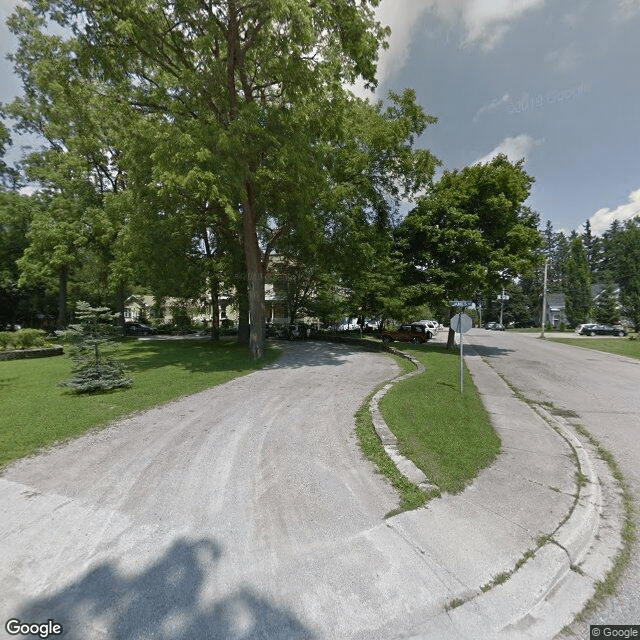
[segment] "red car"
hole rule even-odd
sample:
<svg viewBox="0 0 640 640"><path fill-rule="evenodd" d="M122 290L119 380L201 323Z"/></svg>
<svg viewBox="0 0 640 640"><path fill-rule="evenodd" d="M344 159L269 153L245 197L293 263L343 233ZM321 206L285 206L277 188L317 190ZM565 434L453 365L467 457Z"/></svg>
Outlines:
<svg viewBox="0 0 640 640"><path fill-rule="evenodd" d="M410 342L414 344L425 343L433 337L432 330L424 324L416 323L409 324L403 323L395 330L388 330L380 332L383 342L387 343L395 341L406 342Z"/></svg>

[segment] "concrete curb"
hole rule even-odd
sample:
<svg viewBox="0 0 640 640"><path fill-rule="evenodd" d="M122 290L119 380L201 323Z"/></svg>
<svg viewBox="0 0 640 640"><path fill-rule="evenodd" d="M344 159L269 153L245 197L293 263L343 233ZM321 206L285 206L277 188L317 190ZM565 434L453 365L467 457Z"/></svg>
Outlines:
<svg viewBox="0 0 640 640"><path fill-rule="evenodd" d="M595 593L596 583L604 578L612 566L622 545L620 530L622 511L621 498L607 464L596 465L589 445L584 445L567 425L541 408L535 409L557 424L563 437L567 438L576 451L581 472L587 479L567 520L560 524L547 543L537 550L533 558L528 561L505 582L455 608L442 613L417 635L409 636L413 640L425 640L435 638L458 638L470 640L477 638L477 629L483 629L482 637L491 640L525 640L553 638L572 622ZM614 499L614 504L604 505L603 493Z"/></svg>
<svg viewBox="0 0 640 640"><path fill-rule="evenodd" d="M425 372L425 367L417 359L391 347L387 347L387 351L411 361L415 365L416 370L400 376L385 385L373 396L369 404L369 408L373 424L387 454L392 460L401 473L413 483L425 490L439 489L436 485L431 484L425 474L410 460L400 453L396 436L391 432L382 415L379 408L379 402L396 383L410 378Z"/></svg>
<svg viewBox="0 0 640 640"><path fill-rule="evenodd" d="M607 464L599 458L591 445L583 443L568 422L539 406L532 407L512 394L505 401L507 407L519 405L519 415L529 415L533 425L541 417L575 453L576 477L576 494L572 506L553 531L540 542L529 559L523 558L528 549L522 548L523 562L511 571L507 580L494 586L478 585L451 599L451 604L424 625L417 634L401 637L428 640L435 638L476 640L480 628L483 638L495 640L526 640L552 638L571 622L595 593L596 583L603 579L612 566L621 547L622 500L616 483ZM382 418L377 403L394 383L417 374L413 372L389 383L373 397L370 406L375 425L387 452L404 474L415 484L428 482L420 470L418 475L397 451L397 442ZM505 383L499 379L488 364L469 347L469 355L475 356L469 368L476 383L483 376L479 389L486 405L485 391ZM493 374L487 382L488 368Z"/></svg>

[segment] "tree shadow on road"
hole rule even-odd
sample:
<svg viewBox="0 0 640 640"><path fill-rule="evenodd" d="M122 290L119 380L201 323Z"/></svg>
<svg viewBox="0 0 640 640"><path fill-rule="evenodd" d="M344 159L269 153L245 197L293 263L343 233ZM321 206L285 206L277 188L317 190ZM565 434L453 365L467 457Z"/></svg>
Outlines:
<svg viewBox="0 0 640 640"><path fill-rule="evenodd" d="M514 350L509 348L502 347L481 345L474 344L469 347L482 357L493 358L507 355L514 352Z"/></svg>
<svg viewBox="0 0 640 640"><path fill-rule="evenodd" d="M203 340L150 341L126 343L120 348L118 358L124 361L131 372L151 370L169 366L176 366L194 372L202 372L206 373L232 371L247 373L260 368L260 364L252 360L246 347L227 341L214 342ZM274 352L268 352L267 357L272 360L277 358L278 354Z"/></svg>
<svg viewBox="0 0 640 640"><path fill-rule="evenodd" d="M283 341L276 341L272 344L280 345L284 352L281 358L274 362L262 368L267 369L276 369L327 366L339 366L347 363L350 356L354 354L381 351L380 346L374 343L370 345L359 345L326 341L317 341L311 340L289 342Z"/></svg>
<svg viewBox="0 0 640 640"><path fill-rule="evenodd" d="M255 640L262 637L278 640L312 639L316 636L289 612L250 588L244 587L217 600L207 600L203 589L222 553L219 545L209 539L191 540L181 539L176 541L159 560L134 576L122 575L113 562L106 562L92 569L67 587L52 595L32 601L13 616L26 623L44 623L50 618L64 627L61 637L71 640Z"/></svg>

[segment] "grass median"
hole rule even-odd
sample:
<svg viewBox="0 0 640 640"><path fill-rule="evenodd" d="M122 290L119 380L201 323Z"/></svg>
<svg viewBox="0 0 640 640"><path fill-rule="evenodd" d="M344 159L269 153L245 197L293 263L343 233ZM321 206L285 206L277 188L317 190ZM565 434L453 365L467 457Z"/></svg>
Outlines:
<svg viewBox="0 0 640 640"><path fill-rule="evenodd" d="M561 338L547 335L547 339L564 344L615 354L637 359L640 359L640 334L632 334L634 339L618 337L606 338Z"/></svg>
<svg viewBox="0 0 640 640"><path fill-rule="evenodd" d="M265 358L258 363L251 360L247 349L227 341L215 343L204 340L151 340L147 341L127 340L118 348L116 357L128 366L127 374L134 379L132 388L107 393L75 395L56 385L61 381L70 377L72 363L68 356L0 362L0 393L2 397L2 411L0 415L0 469L12 460L34 453L52 444L81 434L92 428L104 425L125 415L212 387L253 371L275 360L279 354L278 349L268 348Z"/></svg>
<svg viewBox="0 0 640 640"><path fill-rule="evenodd" d="M400 452L424 472L430 483L438 486L441 491L458 494L477 476L479 471L492 463L500 451L500 442L469 373L465 368L464 393L459 388L460 366L458 353L436 343L402 349L425 365L425 372L398 383L380 400L380 410L387 424L397 439ZM358 433L364 452L390 480L400 493L401 501L398 511L410 509L420 506L437 493L422 491L399 474L378 440L372 436L373 425L368 426L362 409L357 416Z"/></svg>

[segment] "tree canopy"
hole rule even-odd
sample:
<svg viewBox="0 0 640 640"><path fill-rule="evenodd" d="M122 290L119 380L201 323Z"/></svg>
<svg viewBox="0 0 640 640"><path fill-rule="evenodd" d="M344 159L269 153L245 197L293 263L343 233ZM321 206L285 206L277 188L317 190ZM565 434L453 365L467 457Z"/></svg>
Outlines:
<svg viewBox="0 0 640 640"><path fill-rule="evenodd" d="M524 203L528 197L533 179L524 170L522 161L513 164L502 154L486 164L475 165L456 171L447 171L428 193L419 200L416 208L409 213L398 231L408 265L407 283L414 297L442 304L454 298L474 300L484 288L501 286L514 278L530 271L539 259L536 250L542 246L542 238L537 228L538 218Z"/></svg>

